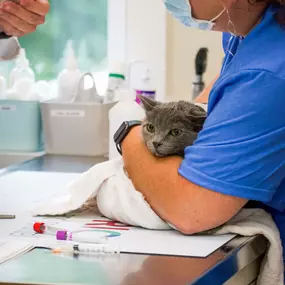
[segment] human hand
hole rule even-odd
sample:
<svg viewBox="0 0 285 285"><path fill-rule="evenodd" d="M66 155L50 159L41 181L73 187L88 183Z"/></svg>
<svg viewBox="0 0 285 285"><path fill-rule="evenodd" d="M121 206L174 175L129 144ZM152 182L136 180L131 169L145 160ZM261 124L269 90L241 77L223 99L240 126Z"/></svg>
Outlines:
<svg viewBox="0 0 285 285"><path fill-rule="evenodd" d="M0 26L5 34L11 36L15 36L19 37L30 33L35 31L37 27L45 22L45 17L49 10L50 6L48 0L18 0L17 3L7 0L1 5L0 12Z"/></svg>

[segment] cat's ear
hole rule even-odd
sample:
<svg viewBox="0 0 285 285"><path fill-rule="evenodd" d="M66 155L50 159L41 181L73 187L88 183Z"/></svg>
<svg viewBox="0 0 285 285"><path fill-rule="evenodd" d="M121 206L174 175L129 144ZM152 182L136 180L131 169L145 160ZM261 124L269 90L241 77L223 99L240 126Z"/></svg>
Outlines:
<svg viewBox="0 0 285 285"><path fill-rule="evenodd" d="M191 116L191 122L195 123L194 124L194 131L198 133L199 132L202 130L204 124L207 117L206 114L205 114L198 116Z"/></svg>
<svg viewBox="0 0 285 285"><path fill-rule="evenodd" d="M138 97L141 101L144 108L146 112L152 111L156 106L160 104L160 103L144 96L140 95L138 95Z"/></svg>
<svg viewBox="0 0 285 285"><path fill-rule="evenodd" d="M202 108L198 106L195 106L192 110L190 117L191 122L194 124L194 131L198 133L198 132L202 130L204 124L207 117L207 115L206 111Z"/></svg>

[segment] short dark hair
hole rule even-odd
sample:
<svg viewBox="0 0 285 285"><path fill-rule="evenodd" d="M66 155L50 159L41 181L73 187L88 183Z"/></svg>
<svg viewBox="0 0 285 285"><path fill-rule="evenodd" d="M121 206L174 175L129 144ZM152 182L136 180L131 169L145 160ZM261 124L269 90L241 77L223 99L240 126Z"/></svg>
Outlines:
<svg viewBox="0 0 285 285"><path fill-rule="evenodd" d="M268 5L272 5L278 8L277 12L275 16L277 22L285 28L285 0L248 0L250 4L254 5L256 3L267 3Z"/></svg>

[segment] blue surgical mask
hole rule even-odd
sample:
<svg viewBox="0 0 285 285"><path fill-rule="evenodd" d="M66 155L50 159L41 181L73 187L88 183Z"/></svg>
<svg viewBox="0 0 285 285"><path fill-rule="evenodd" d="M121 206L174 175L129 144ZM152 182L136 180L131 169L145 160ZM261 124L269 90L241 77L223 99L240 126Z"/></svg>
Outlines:
<svg viewBox="0 0 285 285"><path fill-rule="evenodd" d="M202 30L212 30L215 24L214 21L218 19L226 10L225 8L224 10L211 20L210 21L206 20L201 20L195 19L192 15L192 9L189 0L163 0L166 7L169 12L184 25L188 27L190 27Z"/></svg>

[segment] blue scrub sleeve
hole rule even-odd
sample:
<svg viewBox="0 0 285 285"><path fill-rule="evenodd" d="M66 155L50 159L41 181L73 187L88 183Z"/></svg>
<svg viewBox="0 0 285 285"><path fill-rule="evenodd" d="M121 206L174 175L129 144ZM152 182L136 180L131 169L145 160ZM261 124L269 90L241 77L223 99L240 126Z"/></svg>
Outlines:
<svg viewBox="0 0 285 285"><path fill-rule="evenodd" d="M186 148L184 160L178 172L188 180L207 189L225 194L258 201L269 202L284 178L285 172L285 79L266 71L245 70L234 75L228 77L217 83L210 95L209 110L209 115L202 130L193 146Z"/></svg>

